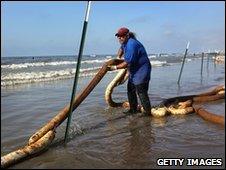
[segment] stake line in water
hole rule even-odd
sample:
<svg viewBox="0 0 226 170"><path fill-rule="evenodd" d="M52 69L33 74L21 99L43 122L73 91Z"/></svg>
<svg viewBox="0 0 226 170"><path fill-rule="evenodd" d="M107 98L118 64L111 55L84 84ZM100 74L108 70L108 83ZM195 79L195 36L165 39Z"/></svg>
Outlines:
<svg viewBox="0 0 226 170"><path fill-rule="evenodd" d="M179 84L181 76L183 69L184 63L186 58L187 52L190 44L189 40L187 44L187 45L184 56L181 68L179 76L177 83L178 84Z"/></svg>
<svg viewBox="0 0 226 170"><path fill-rule="evenodd" d="M65 145L67 143L69 127L70 127L71 117L73 109L73 108L72 104L73 106L74 97L76 93L77 83L79 75L80 67L82 56L83 49L85 40L86 31L88 22L88 18L91 2L92 1L88 1L87 5L86 12L85 20L83 26L82 35L80 45L78 57L77 62L75 75L73 87L72 92L71 98L69 111L68 115L68 119L66 128L64 141Z"/></svg>

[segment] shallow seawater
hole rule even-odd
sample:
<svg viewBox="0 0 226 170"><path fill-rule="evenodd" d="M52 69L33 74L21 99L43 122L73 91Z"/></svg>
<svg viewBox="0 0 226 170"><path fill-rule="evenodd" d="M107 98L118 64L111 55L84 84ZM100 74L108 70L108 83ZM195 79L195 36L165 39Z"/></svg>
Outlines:
<svg viewBox="0 0 226 170"><path fill-rule="evenodd" d="M53 142L47 151L37 156L19 163L9 168L14 169L29 168L68 168L72 169L79 168L127 168L131 169L158 168L167 168L157 165L157 158L221 158L223 162L223 166L216 166L221 169L225 168L225 128L210 122L205 121L195 113L187 115L172 115L160 118L149 117L141 116L140 114L131 116L124 116L123 112L124 108L109 108L105 102L104 97L104 93L107 86L116 74L114 73L106 75L83 102L73 113L69 134L69 140L66 147L63 142L66 125L66 120L56 129L56 136ZM69 103L71 95L72 79L66 79L49 82L43 82L5 87L1 87L1 156L2 156L23 146L27 143L30 136L43 126L56 115L63 108ZM200 74L200 60L193 60L185 64L179 86L177 83L179 72L181 67L181 63L173 65L161 67L153 67L149 89L149 95L152 105L158 104L164 99L177 96L196 94L208 91L218 85L225 83L225 69L224 65L216 65L213 63L209 63L208 67L204 64L203 75ZM207 103L202 106L214 113L225 116L225 99ZM113 96L114 101L119 102L127 100L126 83L114 89ZM90 81L93 77L85 77L79 79L77 92L80 92ZM183 168L217 168L213 166L186 166L184 163ZM181 166L170 166L169 168L181 168Z"/></svg>

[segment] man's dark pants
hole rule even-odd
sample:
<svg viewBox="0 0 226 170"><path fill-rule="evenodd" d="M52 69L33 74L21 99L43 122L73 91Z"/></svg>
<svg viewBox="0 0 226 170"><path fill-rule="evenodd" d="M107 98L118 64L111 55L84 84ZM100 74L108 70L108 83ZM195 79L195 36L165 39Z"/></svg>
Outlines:
<svg viewBox="0 0 226 170"><path fill-rule="evenodd" d="M135 85L129 81L128 80L127 88L127 92L128 98L130 105L130 109L133 110L137 110L138 100L137 102L137 97L136 93L137 93L141 102L141 104L143 107L146 113L149 113L151 108L151 105L148 95L149 82L140 84L139 85Z"/></svg>

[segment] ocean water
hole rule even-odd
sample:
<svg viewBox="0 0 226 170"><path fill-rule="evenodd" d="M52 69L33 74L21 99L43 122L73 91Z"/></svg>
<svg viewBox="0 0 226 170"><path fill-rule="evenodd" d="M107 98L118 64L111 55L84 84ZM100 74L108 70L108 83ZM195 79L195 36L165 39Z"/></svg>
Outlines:
<svg viewBox="0 0 226 170"><path fill-rule="evenodd" d="M134 168L139 169L150 168L166 168L166 166L158 166L157 163L158 158L221 158L224 165L216 167L221 169L225 168L225 128L215 124L206 121L194 113L187 115L168 116L160 118L133 116L123 116L124 108L111 108L105 103L104 96L105 90L107 86L116 75L117 71L113 72L108 72L105 76L89 95L73 113L70 129L69 137L69 141L66 146L62 144L66 126L66 120L56 130L56 136L53 142L47 151L37 156L19 163L11 167L12 169L29 168L52 168L56 169L61 168ZM48 56L44 57L34 56L30 57L9 57L1 58L1 156L26 145L30 136L43 126L56 115L63 108L70 102L74 74L76 66L76 56ZM201 55L191 56L187 56L179 86L177 82L180 71L183 55L159 57L149 56L152 65L151 81L149 87L149 95L152 105L158 104L164 99L177 96L195 94L208 91L218 85L225 84L225 63L217 64L212 60L212 56L205 56L203 66L203 71L201 75ZM116 56L103 55L97 56L84 56L81 65L80 77L78 83L77 92L79 92L89 83L103 63ZM203 106L214 113L225 116L225 100L216 101L203 104ZM115 88L112 96L114 101L119 102L127 100L126 83ZM184 163L182 168L217 168L213 166L188 166ZM181 166L168 166L168 168L181 168Z"/></svg>

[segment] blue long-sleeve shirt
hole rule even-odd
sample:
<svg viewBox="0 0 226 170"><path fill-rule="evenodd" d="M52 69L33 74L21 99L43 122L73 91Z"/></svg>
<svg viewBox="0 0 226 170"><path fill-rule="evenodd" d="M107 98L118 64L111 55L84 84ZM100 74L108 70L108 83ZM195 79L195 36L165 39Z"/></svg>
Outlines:
<svg viewBox="0 0 226 170"><path fill-rule="evenodd" d="M148 82L150 80L151 72L151 64L145 49L143 45L137 40L132 38L129 38L125 45L123 43L121 47L124 53L124 59L125 61L128 65L128 69L130 73L129 77L129 81L136 85Z"/></svg>

